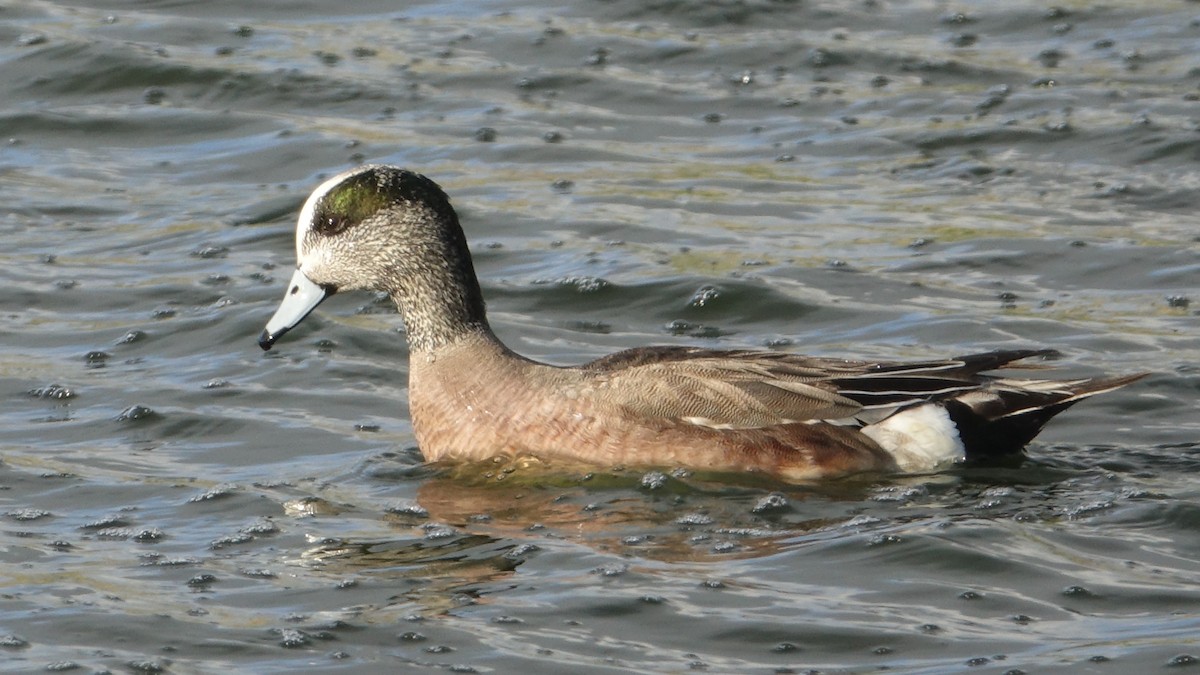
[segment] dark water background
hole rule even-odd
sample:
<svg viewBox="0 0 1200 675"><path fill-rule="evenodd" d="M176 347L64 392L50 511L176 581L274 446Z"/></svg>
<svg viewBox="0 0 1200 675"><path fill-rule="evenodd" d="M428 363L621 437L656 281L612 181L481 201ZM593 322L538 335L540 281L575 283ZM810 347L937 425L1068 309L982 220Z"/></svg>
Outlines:
<svg viewBox="0 0 1200 675"><path fill-rule="evenodd" d="M1197 311L1200 300L1200 3L1168 0L1092 2L621 0L321 3L317 2L0 2L0 345L0 668L7 672L564 672L1152 672L1200 667L1200 346ZM772 348L846 357L924 358L1013 346L1056 347L1064 375L1152 371L1149 380L1073 408L1041 436L1024 466L792 486L738 477L489 465L450 470L421 467L406 412L407 357L397 315L378 297L338 296L268 355L254 344L290 273L295 212L320 178L364 160L414 167L444 184L462 213L498 333L522 354L563 364L650 342Z"/></svg>

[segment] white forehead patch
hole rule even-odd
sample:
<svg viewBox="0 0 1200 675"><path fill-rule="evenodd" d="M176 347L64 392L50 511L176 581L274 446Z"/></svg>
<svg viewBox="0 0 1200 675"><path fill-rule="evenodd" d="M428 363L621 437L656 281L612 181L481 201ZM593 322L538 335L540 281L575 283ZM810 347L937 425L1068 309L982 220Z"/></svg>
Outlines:
<svg viewBox="0 0 1200 675"><path fill-rule="evenodd" d="M302 254L300 248L305 236L313 221L316 203L336 186L348 178L373 168L378 165L363 165L336 175L321 183L310 195L303 206L298 218L296 230L296 248L298 260Z"/></svg>

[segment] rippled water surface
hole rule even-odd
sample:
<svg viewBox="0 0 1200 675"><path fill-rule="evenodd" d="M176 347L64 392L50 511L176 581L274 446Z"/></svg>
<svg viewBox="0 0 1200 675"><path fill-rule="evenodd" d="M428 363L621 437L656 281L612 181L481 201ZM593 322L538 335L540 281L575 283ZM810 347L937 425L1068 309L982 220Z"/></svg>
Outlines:
<svg viewBox="0 0 1200 675"><path fill-rule="evenodd" d="M1200 184L1200 4L1161 0L1096 3L711 0L520 2L35 2L0 2L0 260L0 669L135 672L682 672L1145 672L1200 663L1200 339L1200 229L1195 218ZM398 316L380 297L339 295L267 355L254 344L289 275L298 205L323 177L364 160L404 164L441 182L462 214L497 331L518 352L563 365L643 343L696 344L875 358L923 358L1014 346L1058 348L1066 375L1151 371L1151 378L1073 408L1037 439L1024 466L788 486L759 478L539 465L535 460L454 468L422 466L407 417L407 353Z"/></svg>

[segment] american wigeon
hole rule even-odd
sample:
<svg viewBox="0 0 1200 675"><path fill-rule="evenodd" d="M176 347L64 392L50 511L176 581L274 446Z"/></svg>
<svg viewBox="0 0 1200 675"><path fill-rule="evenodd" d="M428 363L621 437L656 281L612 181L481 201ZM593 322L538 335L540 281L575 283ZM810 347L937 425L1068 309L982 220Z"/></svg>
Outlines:
<svg viewBox="0 0 1200 675"><path fill-rule="evenodd" d="M296 237L298 264L283 301L258 341L267 350L334 291L372 290L389 292L404 319L410 351L409 393L412 422L419 447L427 460L477 460L499 455L529 454L606 465L681 467L721 471L763 471L796 481L868 471L924 472L952 462L1018 454L1050 418L1084 398L1128 384L1144 375L1060 381L1010 378L983 374L1022 359L1049 354L1044 350L1010 350L913 363L842 360L751 350L719 350L673 346L630 349L572 368L534 362L508 349L491 331L466 239L447 196L433 181L417 173L386 165L367 165L339 174L318 186L300 212Z"/></svg>

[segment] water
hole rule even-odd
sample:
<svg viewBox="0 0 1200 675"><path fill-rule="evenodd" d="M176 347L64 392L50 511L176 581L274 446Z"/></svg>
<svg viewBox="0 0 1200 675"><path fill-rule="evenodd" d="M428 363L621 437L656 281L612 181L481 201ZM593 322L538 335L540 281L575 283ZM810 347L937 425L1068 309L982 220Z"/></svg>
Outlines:
<svg viewBox="0 0 1200 675"><path fill-rule="evenodd" d="M498 1L397 5L393 3L31 2L0 5L0 184L4 185L0 377L0 665L5 671L220 672L452 670L458 672L961 672L1146 672L1200 658L1197 312L1200 260L1196 224L1200 12L1191 3L765 2L581 2L532 5ZM758 478L516 465L422 467L406 412L407 357L396 313L371 295L336 296L268 355L253 342L281 296L293 258L293 217L320 178L364 160L404 164L440 181L462 213L497 332L518 352L564 364L647 343L772 348L846 357L921 358L1015 346L1059 348L1065 376L1152 371L1152 378L1071 409L1034 442L1025 465L792 486Z"/></svg>

